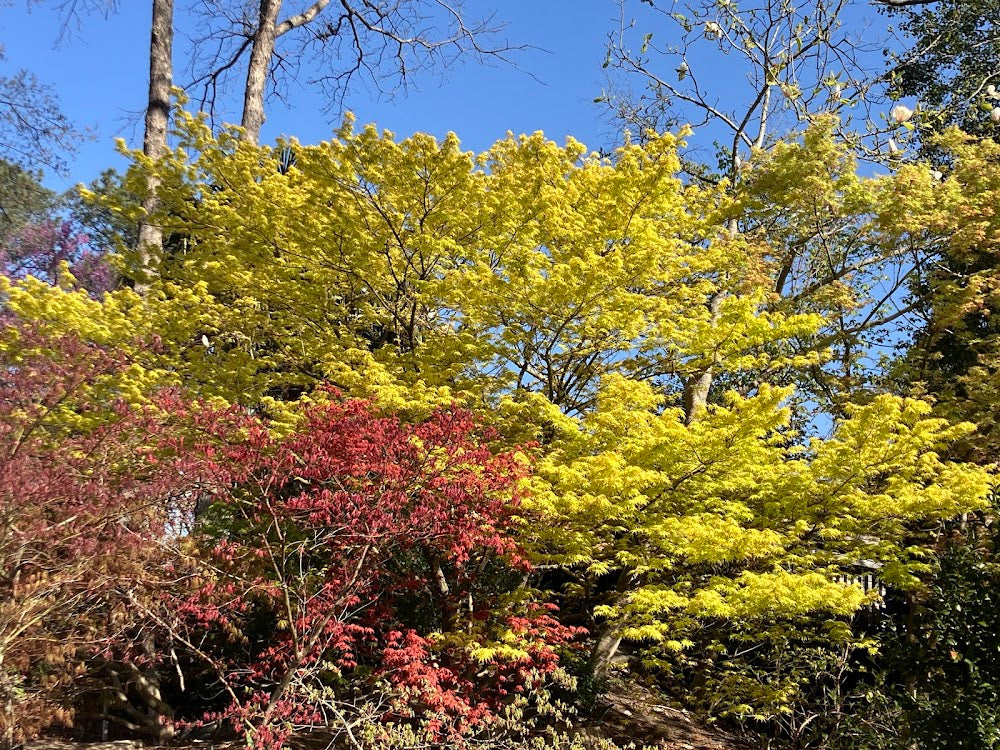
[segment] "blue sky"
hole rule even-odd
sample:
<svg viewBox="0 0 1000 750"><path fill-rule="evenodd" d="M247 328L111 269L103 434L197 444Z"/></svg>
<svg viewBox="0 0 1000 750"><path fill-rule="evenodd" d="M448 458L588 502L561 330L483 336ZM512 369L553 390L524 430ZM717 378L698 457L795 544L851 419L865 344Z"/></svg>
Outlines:
<svg viewBox="0 0 1000 750"><path fill-rule="evenodd" d="M600 106L592 101L603 89L603 49L617 10L613 0L509 0L501 5L509 40L537 47L517 54L519 70L500 64L484 66L472 62L452 68L445 77L425 74L407 96L381 102L362 89L347 100L360 122L374 122L403 136L420 130L440 136L454 130L469 149L482 150L510 130L517 133L541 130L559 142L569 133L596 149L614 140L611 127ZM96 141L83 143L67 177L49 176L48 183L57 190L91 179L105 167L125 164L114 152L113 139L122 136L131 144L141 143L141 118L148 76L149 3L144 0L123 0L121 12L106 19L96 16L85 19L84 26L58 44L60 21L52 2L27 9L19 5L0 11L0 32L9 68L26 67L57 90L65 113L75 122L94 130ZM272 103L263 135L265 141L281 134L292 135L307 143L330 137L332 127L316 92L305 86L290 87L290 107ZM187 20L179 15L174 67L179 84L185 76ZM238 120L238 108L232 104L227 119ZM473 13L482 3L472 0L466 4Z"/></svg>

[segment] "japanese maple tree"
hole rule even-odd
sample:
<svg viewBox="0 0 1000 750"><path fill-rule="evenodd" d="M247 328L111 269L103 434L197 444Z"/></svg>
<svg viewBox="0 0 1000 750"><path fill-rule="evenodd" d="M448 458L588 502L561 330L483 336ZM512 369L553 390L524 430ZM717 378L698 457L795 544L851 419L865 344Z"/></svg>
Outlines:
<svg viewBox="0 0 1000 750"><path fill-rule="evenodd" d="M204 430L222 440L209 448L197 470L214 489L213 501L196 532L211 543L205 562L215 571L182 609L191 632L214 627L240 635L248 661L231 655L220 677L231 700L228 706L208 718L229 720L256 745L279 746L292 730L324 726L335 716L343 728L372 706L379 706L383 722L423 721L434 735L457 737L490 720L513 695L534 685L558 665L554 648L571 640L576 631L558 625L543 607L533 607L510 592L530 567L513 541L512 528L525 463L516 452L493 453L467 413L445 410L414 426L380 414L367 401L333 401L312 409L299 429L286 437L271 436L264 424L234 412L194 415Z"/></svg>

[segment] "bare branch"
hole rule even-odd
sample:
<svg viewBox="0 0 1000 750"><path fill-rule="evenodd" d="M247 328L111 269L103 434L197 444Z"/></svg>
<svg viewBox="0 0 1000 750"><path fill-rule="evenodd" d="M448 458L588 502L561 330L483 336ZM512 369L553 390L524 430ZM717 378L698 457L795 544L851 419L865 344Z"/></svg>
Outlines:
<svg viewBox="0 0 1000 750"><path fill-rule="evenodd" d="M406 91L419 73L444 72L459 59L470 56L482 62L493 60L513 65L512 54L525 47L510 44L500 36L505 28L492 13L470 21L460 4L437 0L393 0L377 3L366 0L315 0L282 20L269 22L260 15L265 9L273 18L285 4L278 0L270 0L258 8L240 0L200 0L199 7L206 32L194 41L196 53L191 69L192 84L200 87L201 105L214 114L220 97L238 73L239 67L259 46L259 54L251 67L255 81L268 80L263 90L255 86L250 104L260 112L263 107L255 102L281 95L286 81L297 78L300 70L309 71L307 81L321 87L327 95L327 113L339 118L346 97L360 82L387 96Z"/></svg>
<svg viewBox="0 0 1000 750"><path fill-rule="evenodd" d="M318 0L314 4L304 11L300 13L290 17L278 25L275 30L276 36L280 36L313 20L329 4L330 0Z"/></svg>

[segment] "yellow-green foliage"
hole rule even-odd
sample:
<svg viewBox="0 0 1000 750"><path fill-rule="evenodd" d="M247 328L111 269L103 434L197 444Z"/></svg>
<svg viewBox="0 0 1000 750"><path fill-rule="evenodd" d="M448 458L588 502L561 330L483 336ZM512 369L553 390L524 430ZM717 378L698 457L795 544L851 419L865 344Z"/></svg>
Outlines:
<svg viewBox="0 0 1000 750"><path fill-rule="evenodd" d="M981 502L988 488L987 476L978 468L942 462L936 451L969 430L969 425L954 427L930 416L927 403L881 396L838 424L831 438L800 443L787 430L787 415L780 404L787 391L764 387L749 399L733 394L690 425L679 410L649 408L656 397L651 387L617 379L602 392L597 409L582 420L579 432L555 444L539 462L532 501L561 523L536 528L532 541L555 561L570 562L594 576L622 570L627 591L597 612L622 623L626 637L669 641L674 617L717 617L746 619L801 615L815 610L846 615L864 602L861 590L833 583L827 573L865 558L886 563L885 577L892 583L908 584L904 539L907 523L920 519L947 518Z"/></svg>
<svg viewBox="0 0 1000 750"><path fill-rule="evenodd" d="M938 248L938 261L926 270L925 285L929 293L927 323L907 361L906 376L920 388L925 388L937 398L939 413L976 422L980 432L955 452L972 460L991 464L1000 458L1000 425L995 398L1000 386L1000 345L996 314L1000 307L1000 199L1000 144L990 138L980 140L951 129L937 137L936 144L947 157L940 179L927 183L913 180L919 188L911 189L892 202L892 219L912 227Z"/></svg>
<svg viewBox="0 0 1000 750"><path fill-rule="evenodd" d="M181 144L172 156L156 166L141 159L127 180L129 189L141 193L145 171L155 170L162 181L160 222L171 237L155 284L137 317L172 347L175 372L208 393L253 403L268 395L282 399L327 379L354 393L377 395L388 407L422 408L455 400L491 406L513 391L538 393L567 413L588 409L602 376L613 372L636 378L686 376L712 361L731 373L773 361L772 344L817 329L819 317L768 312L762 248L728 232L725 211L731 203L725 191L685 186L677 177L676 137L668 135L620 149L610 160L589 154L574 140L561 147L539 135L507 138L479 156L463 151L453 134L441 142L422 134L400 141L371 127L356 132L348 121L335 140L312 147L290 142L297 164L286 172L278 167L282 148L251 147L226 132L215 138L203 121L181 114ZM732 292L714 319L704 303L721 290Z"/></svg>
<svg viewBox="0 0 1000 750"><path fill-rule="evenodd" d="M978 469L942 463L936 452L969 429L929 417L927 404L883 396L851 411L826 440L803 441L792 431L786 405L792 390L767 385L767 372L821 363L824 315L865 305L850 281L920 230L884 206L887 194L912 189L914 201L929 200L930 173L912 171L889 178L861 178L822 122L799 141L756 156L756 172L739 186L698 187L678 179L677 137L665 134L602 159L571 139L562 147L538 135L504 138L483 155L464 152L454 134L440 142L422 133L399 142L389 133L345 124L334 140L317 145L250 146L228 132L215 137L203 120L179 113L179 148L160 164L138 156L126 188L140 194L151 171L161 179L159 222L171 238L146 297L124 289L99 301L30 281L0 288L9 308L52 327L136 350L137 342L159 342L142 356L149 378L183 383L202 394L291 416L291 403L323 381L413 415L454 401L478 411L511 442L533 441L536 462L523 538L537 558L571 570L584 585L613 573L623 582L596 613L620 624L628 637L685 646L670 637L674 618L764 618L821 611L844 614L861 606L861 590L831 580L838 568L864 557L884 561L888 575L904 581L911 556L902 546L908 522L948 517L982 503L989 477ZM709 369L741 386L692 420L681 411L681 383ZM831 237L850 237L833 271L820 263ZM282 170L279 157L286 146L295 153L295 166Z"/></svg>

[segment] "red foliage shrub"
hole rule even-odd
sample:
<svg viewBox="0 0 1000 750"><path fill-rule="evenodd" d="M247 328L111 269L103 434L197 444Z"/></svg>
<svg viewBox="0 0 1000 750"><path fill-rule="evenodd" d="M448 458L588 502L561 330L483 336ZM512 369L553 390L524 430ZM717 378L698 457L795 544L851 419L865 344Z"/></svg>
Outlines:
<svg viewBox="0 0 1000 750"><path fill-rule="evenodd" d="M520 604L510 590L529 568L511 536L519 482L527 468L514 452L493 454L467 413L443 410L417 426L377 414L369 403L346 400L312 408L301 429L286 438L271 437L260 423L234 413L197 416L204 429L222 439L241 433L238 444L215 443L198 469L214 489L214 502L198 533L211 541L209 560L217 573L182 608L192 622L238 632L249 650L250 660L229 657L225 677L232 703L210 719L228 718L259 744L278 746L293 729L319 726L351 707L382 705L385 720L431 719L441 735L457 736L495 716L499 707L557 666L554 647L574 637L543 610ZM506 648L485 651L501 636Z"/></svg>

